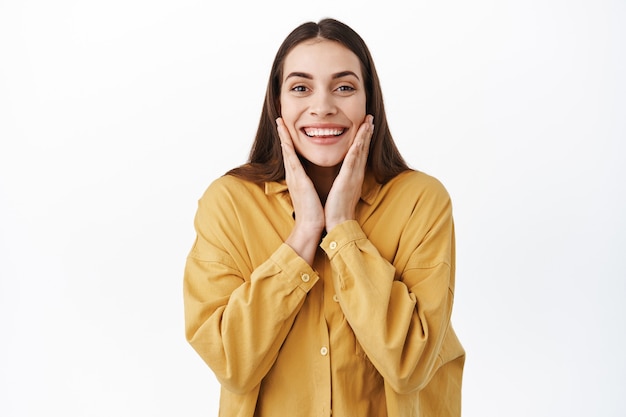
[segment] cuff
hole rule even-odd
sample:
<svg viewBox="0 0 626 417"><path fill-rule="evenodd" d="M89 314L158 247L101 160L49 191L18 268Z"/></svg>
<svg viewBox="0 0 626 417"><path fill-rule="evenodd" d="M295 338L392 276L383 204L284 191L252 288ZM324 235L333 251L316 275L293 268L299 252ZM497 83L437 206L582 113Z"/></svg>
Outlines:
<svg viewBox="0 0 626 417"><path fill-rule="evenodd" d="M284 243L270 256L272 261L282 272L287 282L292 283L300 287L303 291L308 292L319 279L318 273L288 245Z"/></svg>
<svg viewBox="0 0 626 417"><path fill-rule="evenodd" d="M356 220L349 220L336 226L325 236L320 245L320 246L326 253L330 260L345 246L355 241L367 238L360 225Z"/></svg>

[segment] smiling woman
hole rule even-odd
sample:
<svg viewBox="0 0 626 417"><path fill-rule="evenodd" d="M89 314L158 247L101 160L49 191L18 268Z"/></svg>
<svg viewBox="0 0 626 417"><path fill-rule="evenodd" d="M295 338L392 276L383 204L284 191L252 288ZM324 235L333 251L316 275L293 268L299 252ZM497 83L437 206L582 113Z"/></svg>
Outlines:
<svg viewBox="0 0 626 417"><path fill-rule="evenodd" d="M212 183L200 200L195 222L197 237L187 260L184 279L186 335L189 342L212 369L221 384L220 416L228 416L419 416L455 417L460 415L461 385L465 354L450 323L454 294L455 248L451 201L443 185L434 178L409 168L397 150L388 127L378 77L368 49L358 34L341 22L329 19L300 25L283 41L273 64L259 127L247 164L234 169Z"/></svg>

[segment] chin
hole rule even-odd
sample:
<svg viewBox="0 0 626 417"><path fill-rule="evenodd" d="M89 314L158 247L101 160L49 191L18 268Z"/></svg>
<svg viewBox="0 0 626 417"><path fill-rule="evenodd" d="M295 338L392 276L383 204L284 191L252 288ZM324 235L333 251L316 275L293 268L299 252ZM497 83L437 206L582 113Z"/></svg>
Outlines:
<svg viewBox="0 0 626 417"><path fill-rule="evenodd" d="M317 157L313 156L309 157L304 157L307 163L318 167L325 168L331 168L339 166L344 161L345 155L335 158L321 157Z"/></svg>
<svg viewBox="0 0 626 417"><path fill-rule="evenodd" d="M341 165L349 149L340 149L337 147L323 147L316 149L302 149L303 152L297 152L308 164L323 168L332 168Z"/></svg>

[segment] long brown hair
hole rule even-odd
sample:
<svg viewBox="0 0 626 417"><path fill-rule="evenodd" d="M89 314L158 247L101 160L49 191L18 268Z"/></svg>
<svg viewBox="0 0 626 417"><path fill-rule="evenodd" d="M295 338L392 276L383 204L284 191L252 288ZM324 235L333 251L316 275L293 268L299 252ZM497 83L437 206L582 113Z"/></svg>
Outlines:
<svg viewBox="0 0 626 417"><path fill-rule="evenodd" d="M249 157L248 163L226 173L257 183L283 180L285 176L282 152L275 121L281 115L280 106L280 96L283 74L283 64L286 56L294 47L304 41L317 38L339 42L353 52L360 61L364 77L366 93L366 113L374 116L375 130L371 140L367 166L379 183L385 183L398 174L409 169L393 141L387 122L379 79L370 53L364 41L355 31L345 24L336 20L328 18L317 23L307 22L297 27L285 39L279 49L273 62L257 133Z"/></svg>

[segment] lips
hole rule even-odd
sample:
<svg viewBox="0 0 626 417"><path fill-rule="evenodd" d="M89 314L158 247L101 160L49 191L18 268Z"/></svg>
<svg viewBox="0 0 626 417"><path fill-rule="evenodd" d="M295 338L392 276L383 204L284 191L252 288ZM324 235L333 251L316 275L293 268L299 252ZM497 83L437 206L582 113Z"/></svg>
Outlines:
<svg viewBox="0 0 626 417"><path fill-rule="evenodd" d="M344 133L345 129L343 128L309 128L303 128L305 134L310 137L332 137L339 136Z"/></svg>

